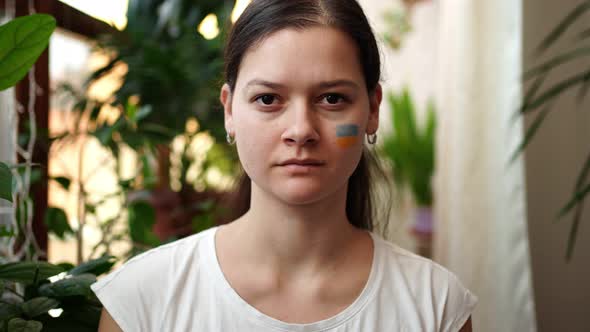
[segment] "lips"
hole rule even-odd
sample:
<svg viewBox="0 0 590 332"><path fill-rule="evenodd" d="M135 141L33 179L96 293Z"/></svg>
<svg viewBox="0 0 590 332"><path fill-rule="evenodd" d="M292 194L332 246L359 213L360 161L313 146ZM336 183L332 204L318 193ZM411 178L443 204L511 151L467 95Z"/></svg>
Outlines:
<svg viewBox="0 0 590 332"><path fill-rule="evenodd" d="M321 166L326 162L317 159L313 159L308 158L304 159L289 159L284 161L279 164L279 166L286 166L290 165L299 166Z"/></svg>

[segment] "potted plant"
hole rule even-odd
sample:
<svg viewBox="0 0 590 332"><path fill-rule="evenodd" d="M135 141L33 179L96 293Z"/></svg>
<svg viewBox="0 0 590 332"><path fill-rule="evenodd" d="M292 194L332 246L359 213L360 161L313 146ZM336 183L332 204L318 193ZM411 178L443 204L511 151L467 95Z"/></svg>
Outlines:
<svg viewBox="0 0 590 332"><path fill-rule="evenodd" d="M426 124L423 129L419 129L416 122L415 106L407 87L400 94L390 93L387 98L391 109L391 119L393 126L392 132L385 137L378 151L380 155L389 162L395 184L401 194L409 190L416 205L415 217L411 230L418 240L418 252L427 257L431 257L431 242L433 231L433 219L432 215L433 193L431 181L435 166L435 137L436 121L433 103L429 103Z"/></svg>
<svg viewBox="0 0 590 332"><path fill-rule="evenodd" d="M512 160L513 162L533 139L545 121L549 112L560 112L558 108L552 107L553 103L561 97L566 97L573 90L577 90L577 102L579 106L590 91L590 66L587 60L590 50L589 44L590 38L590 31L585 24L590 7L590 1L582 0L562 19L538 45L535 56L539 57L547 52L549 48L559 41L564 39L566 34L577 28L577 36L572 38L572 49L557 55L553 55L548 59L526 70L523 74L523 83L527 86L518 115L529 116L534 116L534 120L527 130L523 140L513 155ZM584 205L590 194L590 151L581 166L570 197L563 206L556 214L555 221L561 220L569 214L573 214L571 227L568 236L566 254L566 260L571 261L573 254L578 231L582 218ZM576 64L577 72L546 88L542 88L552 73L572 64Z"/></svg>
<svg viewBox="0 0 590 332"><path fill-rule="evenodd" d="M37 248L25 239L33 235L26 231L30 227L31 218L21 218L28 213L21 213L19 202L30 201L30 197L24 196L15 187L24 185L12 173L23 165L10 165L0 162L0 199L13 203L11 211L14 224L1 226L0 237L11 240L4 243L3 254L0 258L0 332L25 331L29 332L48 331L97 331L102 306L89 286L96 281L96 276L109 271L114 263L114 257L106 256L75 266L68 263L56 265L32 259L43 255L34 252ZM0 62L0 90L10 88L23 78L47 46L51 35L56 27L56 22L53 17L43 14L35 14L14 19L0 27L0 48L6 52ZM14 252L14 240L25 238L19 251L24 257ZM64 225L53 225L52 232ZM30 163L24 166L31 172Z"/></svg>
<svg viewBox="0 0 590 332"><path fill-rule="evenodd" d="M226 175L233 174L237 165L237 156L234 150L226 145L223 117L218 101L218 89L221 81L223 36L208 40L198 33L197 27L209 13L215 13L222 23L219 30L224 31L233 5L233 1L200 1L130 0L127 13L128 23L124 30L116 34L101 37L98 48L109 57L107 64L92 73L82 91L75 91L65 85L63 90L73 97L72 110L81 114L76 117L88 122L86 136L92 136L108 149L118 164L120 159L120 150L124 146L134 150L139 165L137 175L131 178L119 178L121 200L126 211L119 218L127 218L131 240L138 249L134 253L212 226L221 220L223 192L219 192L203 178L191 182L187 176L189 169L200 168L199 174L205 174L210 169L215 169ZM109 73L118 71L122 65L125 69L120 86L106 102L90 99L87 92L94 83ZM191 154L188 148L193 138L208 132L215 142L204 158ZM118 114L109 121L104 121L103 105ZM105 222L103 232L112 230L110 220ZM91 202L88 206L94 209L98 203ZM182 145L178 154L178 140Z"/></svg>

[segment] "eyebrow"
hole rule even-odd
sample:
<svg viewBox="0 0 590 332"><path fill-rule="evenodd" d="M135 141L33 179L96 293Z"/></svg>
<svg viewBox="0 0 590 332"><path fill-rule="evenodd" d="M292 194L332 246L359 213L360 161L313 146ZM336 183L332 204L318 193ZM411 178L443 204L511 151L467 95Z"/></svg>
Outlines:
<svg viewBox="0 0 590 332"><path fill-rule="evenodd" d="M321 89L325 89L332 88L340 86L345 86L350 87L356 89L360 89L359 85L352 80L340 79L341 80L325 81L319 83L315 86ZM253 86L258 85L264 86L273 89L280 89L285 88L285 85L278 83L273 82L260 79L253 79L246 84L246 88Z"/></svg>

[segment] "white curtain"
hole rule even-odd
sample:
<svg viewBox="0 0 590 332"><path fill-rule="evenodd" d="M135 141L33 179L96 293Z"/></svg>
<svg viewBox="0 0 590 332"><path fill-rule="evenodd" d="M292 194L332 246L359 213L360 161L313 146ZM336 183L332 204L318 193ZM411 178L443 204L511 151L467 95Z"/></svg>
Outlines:
<svg viewBox="0 0 590 332"><path fill-rule="evenodd" d="M524 170L522 157L509 165L509 158L524 135L521 118L513 118L521 94L520 77L521 69L522 13L520 0L445 0L439 2L440 16L438 91L439 125L437 135L437 170L434 180L436 195L435 211L436 219L435 259L457 274L480 299L473 316L474 332L502 331L536 331L525 202Z"/></svg>

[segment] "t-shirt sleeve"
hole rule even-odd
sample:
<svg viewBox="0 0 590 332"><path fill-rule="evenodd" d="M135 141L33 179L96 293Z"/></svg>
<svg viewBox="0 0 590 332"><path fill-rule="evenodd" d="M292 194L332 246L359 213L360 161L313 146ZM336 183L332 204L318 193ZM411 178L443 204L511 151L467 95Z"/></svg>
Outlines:
<svg viewBox="0 0 590 332"><path fill-rule="evenodd" d="M164 280L166 267L160 255L147 252L132 259L116 270L94 283L91 288L111 316L124 332L140 332L155 331L157 327L153 324L158 321L158 315L163 305L161 288L166 284Z"/></svg>
<svg viewBox="0 0 590 332"><path fill-rule="evenodd" d="M477 297L464 286L455 275L448 271L447 277L446 298L443 313L441 320L441 332L456 332L460 330L472 314L475 307L478 301Z"/></svg>

